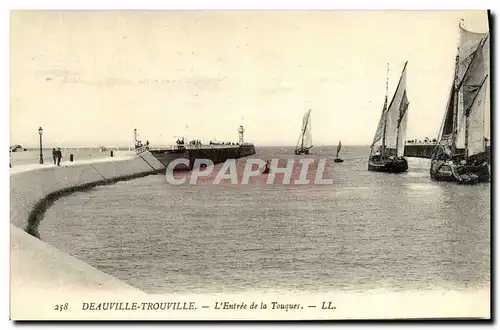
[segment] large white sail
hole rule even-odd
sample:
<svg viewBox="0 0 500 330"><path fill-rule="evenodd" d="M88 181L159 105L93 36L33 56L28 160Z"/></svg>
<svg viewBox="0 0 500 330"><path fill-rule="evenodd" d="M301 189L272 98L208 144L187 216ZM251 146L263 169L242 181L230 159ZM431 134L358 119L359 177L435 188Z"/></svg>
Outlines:
<svg viewBox="0 0 500 330"><path fill-rule="evenodd" d="M483 84L470 110L468 124L468 142L467 146L468 156L471 156L480 153L485 152L484 133L484 125L485 117L484 104L486 99L486 86Z"/></svg>
<svg viewBox="0 0 500 330"><path fill-rule="evenodd" d="M381 117L380 117L376 132L372 143L372 150L374 146L377 147L381 145L383 140L384 128L386 120L387 112L387 97L386 95L382 111Z"/></svg>
<svg viewBox="0 0 500 330"><path fill-rule="evenodd" d="M337 148L336 157L340 156L339 155L339 153L342 147L342 144L340 140Z"/></svg>
<svg viewBox="0 0 500 330"><path fill-rule="evenodd" d="M454 82L453 80L449 95L444 116L438 136L438 140L440 144L445 145L451 145L453 141L454 127L454 105L455 103Z"/></svg>
<svg viewBox="0 0 500 330"><path fill-rule="evenodd" d="M311 122L311 110L309 110L306 115L306 118L304 118L305 126L303 140L303 147L306 148L311 148L313 145L312 141Z"/></svg>
<svg viewBox="0 0 500 330"><path fill-rule="evenodd" d="M387 110L387 115L386 134L385 139L386 143L386 147L392 149L398 149L398 134L400 134L400 129L401 119L403 119L408 107L408 102L406 94L406 71L407 63L405 63L397 88ZM406 137L406 123L403 132ZM398 152L397 156L402 156L403 154ZM404 138L402 142L404 143Z"/></svg>
<svg viewBox="0 0 500 330"><path fill-rule="evenodd" d="M463 80L465 74L474 56L474 54L479 44L488 33L478 33L466 30L460 23L459 28L460 34L458 54L459 58L458 77L459 81Z"/></svg>
<svg viewBox="0 0 500 330"><path fill-rule="evenodd" d="M472 134L479 135L484 141L484 117L485 109L477 109L478 105L484 106L484 99L486 94L482 92L487 75L482 48L485 40L484 40L477 46L477 50L472 58L461 82L459 92L461 96L461 102L460 107L462 111L458 113L459 122L458 135L460 139L457 143L457 147L465 149L466 139L468 143ZM473 105L475 109L472 111ZM470 124L474 122L472 127ZM467 131L467 140L466 138Z"/></svg>
<svg viewBox="0 0 500 330"><path fill-rule="evenodd" d="M389 68L389 64L387 64L386 92L385 97L381 115L377 127L371 147L370 155L372 155L375 151L379 151L381 145L385 143L384 138L386 126L387 109L388 95L388 90Z"/></svg>
<svg viewBox="0 0 500 330"><path fill-rule="evenodd" d="M311 110L309 110L304 114L303 118L303 122L301 130L301 132L297 146L299 148L305 148L307 149L312 148L313 144L312 143L311 122Z"/></svg>
<svg viewBox="0 0 500 330"><path fill-rule="evenodd" d="M458 62L456 68L456 79L450 92L449 100L439 135L439 144L451 146L455 143L455 147L459 149L464 149L466 142L466 119L468 115L468 146L472 147L471 143L479 143L471 141L481 141L484 150L484 137L489 137L489 109L490 105L489 96L489 39L487 33L477 33L466 30L460 25L460 37L458 55ZM469 148L468 154L472 155L478 152L477 146L473 146L474 152ZM477 108L480 104L482 109Z"/></svg>
<svg viewBox="0 0 500 330"><path fill-rule="evenodd" d="M396 155L403 156L406 136L406 125L407 117L406 113L408 106L408 102L406 94L406 70L407 62L406 62L402 71L396 90L389 106L387 106L387 95L386 95L382 112L372 144L371 153L379 149L379 147L385 143L385 148L396 150Z"/></svg>
<svg viewBox="0 0 500 330"><path fill-rule="evenodd" d="M405 90L402 100L400 104L400 112L399 127L397 133L397 151L396 156L404 156L404 152L406 137L407 126L408 116L408 111L409 103L406 94Z"/></svg>
<svg viewBox="0 0 500 330"><path fill-rule="evenodd" d="M386 85L386 100L382 114L370 153L368 165L368 170L373 171L397 173L401 173L408 170L408 163L404 158L404 153L409 104L406 91L406 75L407 61L404 66L395 91L390 103L386 108L387 100L388 79ZM377 144L381 139L381 146L377 148L373 147ZM380 140L380 131L382 131L382 135Z"/></svg>
<svg viewBox="0 0 500 330"><path fill-rule="evenodd" d="M486 34L482 33L477 33L464 29L460 22L459 26L460 36L458 54L459 58L458 67L458 80L462 86L466 74L471 70L468 70L473 58L479 44ZM456 147L462 149L465 147L465 132L464 130L465 124L463 115L465 110L464 105L464 89L460 88L458 91L458 99L457 124L458 130L456 138Z"/></svg>
<svg viewBox="0 0 500 330"><path fill-rule="evenodd" d="M486 69L485 70L487 74L486 80L484 86L484 100L483 104L484 110L484 138L490 139L490 125L491 121L490 114L491 116L490 99L490 92L491 94L490 85L490 38L488 37L485 42L483 46L483 58L484 64Z"/></svg>

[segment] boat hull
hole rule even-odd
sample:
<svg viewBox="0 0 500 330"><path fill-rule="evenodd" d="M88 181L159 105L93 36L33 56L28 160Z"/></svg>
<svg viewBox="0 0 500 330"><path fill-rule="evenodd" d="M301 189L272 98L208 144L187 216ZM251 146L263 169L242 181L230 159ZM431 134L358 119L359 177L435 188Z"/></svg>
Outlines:
<svg viewBox="0 0 500 330"><path fill-rule="evenodd" d="M299 149L301 148L297 149L296 148L295 153L296 155L300 155L303 154L308 155L310 153L309 149Z"/></svg>
<svg viewBox="0 0 500 330"><path fill-rule="evenodd" d="M402 173L408 171L408 164L405 158L401 157L393 159L386 159L378 160L370 159L368 165L368 170L377 172L396 173Z"/></svg>
<svg viewBox="0 0 500 330"><path fill-rule="evenodd" d="M296 148L295 150L295 154L298 155L309 155L309 153L311 149L312 148Z"/></svg>
<svg viewBox="0 0 500 330"><path fill-rule="evenodd" d="M472 184L486 182L490 182L490 172L488 164L476 165L448 164L443 161L437 160L433 160L431 163L430 174L431 178L436 181L455 182L465 184Z"/></svg>

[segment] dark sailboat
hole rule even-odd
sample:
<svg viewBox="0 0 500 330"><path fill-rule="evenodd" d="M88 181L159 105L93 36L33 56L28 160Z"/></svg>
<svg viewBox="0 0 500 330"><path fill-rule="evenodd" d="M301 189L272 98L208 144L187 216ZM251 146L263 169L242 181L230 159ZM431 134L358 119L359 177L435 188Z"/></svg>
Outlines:
<svg viewBox="0 0 500 330"><path fill-rule="evenodd" d="M393 173L399 173L406 172L408 168L407 160L403 157L406 137L407 112L409 105L406 92L406 73L407 61L403 68L400 79L393 97L388 107L387 105L388 97L388 76L386 82L386 94L383 109L370 151L368 166L368 171L373 171Z"/></svg>
<svg viewBox="0 0 500 330"><path fill-rule="evenodd" d="M311 118L310 116L311 110L309 110L304 114L303 119L303 124L301 130L300 137L299 135L299 140L295 149L295 153L296 155L305 154L309 154L310 150L313 146L312 142L311 125Z"/></svg>
<svg viewBox="0 0 500 330"><path fill-rule="evenodd" d="M465 30L459 23L460 35L460 42L455 61L454 76L444 117L439 134L438 143L432 157L430 171L431 178L438 181L448 181L466 184L472 184L480 182L488 182L490 178L490 172L486 152L486 116L490 109L489 90L489 33L477 33Z"/></svg>
<svg viewBox="0 0 500 330"><path fill-rule="evenodd" d="M340 163L344 161L343 159L339 158L339 153L342 147L342 144L340 140L337 148L336 158L335 156L334 161L335 162Z"/></svg>
<svg viewBox="0 0 500 330"><path fill-rule="evenodd" d="M262 174L266 174L270 173L270 168L269 161L266 161L266 163L262 169L261 167L261 172Z"/></svg>

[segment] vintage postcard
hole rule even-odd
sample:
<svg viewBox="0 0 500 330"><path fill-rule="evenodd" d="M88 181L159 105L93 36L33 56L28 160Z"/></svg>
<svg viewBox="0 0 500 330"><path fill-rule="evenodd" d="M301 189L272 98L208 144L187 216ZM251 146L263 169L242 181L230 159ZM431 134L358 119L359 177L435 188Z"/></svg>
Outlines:
<svg viewBox="0 0 500 330"><path fill-rule="evenodd" d="M10 12L10 315L12 320L324 320L491 319L491 104L490 13L484 10L452 11L317 11L45 10L15 10Z"/></svg>

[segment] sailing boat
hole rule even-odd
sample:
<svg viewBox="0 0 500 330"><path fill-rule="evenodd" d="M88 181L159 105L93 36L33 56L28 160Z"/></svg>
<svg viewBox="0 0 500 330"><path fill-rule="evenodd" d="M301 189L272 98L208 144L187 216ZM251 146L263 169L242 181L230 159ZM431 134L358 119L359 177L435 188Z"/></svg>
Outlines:
<svg viewBox="0 0 500 330"><path fill-rule="evenodd" d="M464 29L459 22L460 40L458 51L455 60L454 78L439 135L438 144L433 152L430 170L430 175L432 179L440 181L449 181L463 183L469 183L486 182L490 180L489 168L486 155L486 145L485 122L486 116L490 109L488 90L489 90L489 34L472 32Z"/></svg>
<svg viewBox="0 0 500 330"><path fill-rule="evenodd" d="M387 106L388 96L388 79L389 67L387 67L386 94L383 109L370 151L368 166L368 171L374 171L394 173L401 173L408 170L408 164L404 157L404 151L406 136L407 111L409 106L406 91L406 72L407 62L405 62L397 87L389 106Z"/></svg>
<svg viewBox="0 0 500 330"><path fill-rule="evenodd" d="M295 149L295 153L296 155L305 154L309 154L309 150L313 147L312 141L311 128L311 116L310 118L311 109L304 114L303 119L303 124L301 130L300 137L299 135L299 140Z"/></svg>
<svg viewBox="0 0 500 330"><path fill-rule="evenodd" d="M270 166L269 161L266 161L266 162L263 168L261 168L261 172L262 174L266 174L270 172Z"/></svg>
<svg viewBox="0 0 500 330"><path fill-rule="evenodd" d="M337 148L336 158L335 156L334 161L335 162L339 163L343 162L343 159L339 158L339 153L342 147L342 144L340 140Z"/></svg>

